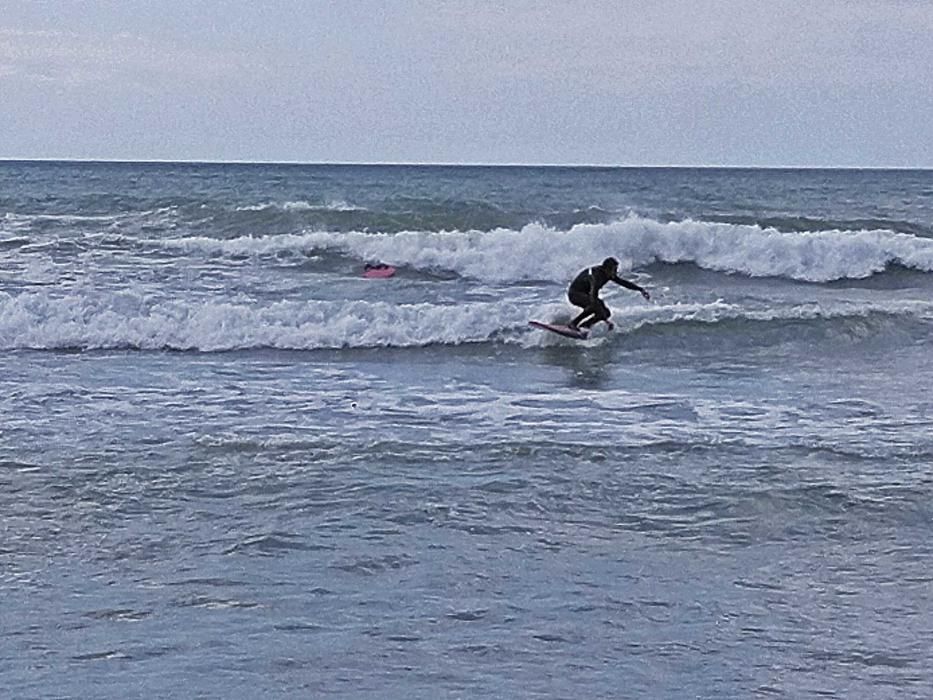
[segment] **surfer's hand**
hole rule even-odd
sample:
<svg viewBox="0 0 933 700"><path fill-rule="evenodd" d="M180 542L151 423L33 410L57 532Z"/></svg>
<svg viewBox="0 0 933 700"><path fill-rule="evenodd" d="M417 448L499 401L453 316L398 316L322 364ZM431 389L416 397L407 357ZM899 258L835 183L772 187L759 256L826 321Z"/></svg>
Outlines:
<svg viewBox="0 0 933 700"><path fill-rule="evenodd" d="M643 296L645 300L650 300L650 295L648 291L644 289L641 289L640 292L642 296Z"/></svg>

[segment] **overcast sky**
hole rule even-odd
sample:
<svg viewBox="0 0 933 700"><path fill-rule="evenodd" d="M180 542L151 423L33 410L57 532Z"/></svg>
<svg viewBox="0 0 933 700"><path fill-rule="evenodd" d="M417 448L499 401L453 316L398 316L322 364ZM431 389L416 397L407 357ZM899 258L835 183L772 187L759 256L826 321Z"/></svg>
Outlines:
<svg viewBox="0 0 933 700"><path fill-rule="evenodd" d="M933 167L933 0L487 0L313 0L299 1L228 0L76 1L0 0L0 158L32 158L582 164Z"/></svg>

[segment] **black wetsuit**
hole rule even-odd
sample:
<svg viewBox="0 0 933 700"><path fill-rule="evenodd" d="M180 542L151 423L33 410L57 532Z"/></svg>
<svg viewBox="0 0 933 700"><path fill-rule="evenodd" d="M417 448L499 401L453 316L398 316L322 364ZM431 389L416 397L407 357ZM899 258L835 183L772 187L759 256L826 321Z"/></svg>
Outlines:
<svg viewBox="0 0 933 700"><path fill-rule="evenodd" d="M614 275L610 275L602 266L594 266L581 271L568 287L568 299L574 305L580 307L584 310L572 323L587 328L599 321L606 321L612 313L598 295L600 289L611 281L624 287L636 291L643 291L640 286ZM582 320L592 315L593 319L581 324Z"/></svg>

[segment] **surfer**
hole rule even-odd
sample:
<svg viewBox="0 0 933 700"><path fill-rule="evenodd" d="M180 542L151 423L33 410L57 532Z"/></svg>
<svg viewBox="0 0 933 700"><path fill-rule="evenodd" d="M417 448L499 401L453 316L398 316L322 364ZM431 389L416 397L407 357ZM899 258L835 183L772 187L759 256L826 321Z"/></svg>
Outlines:
<svg viewBox="0 0 933 700"><path fill-rule="evenodd" d="M588 268L579 273L569 286L568 293L568 299L574 305L584 310L570 322L569 327L575 330L581 328L588 328L600 321L605 321L611 331L614 327L613 323L608 320L612 312L599 297L599 290L610 281L629 289L640 292L645 299L649 300L650 296L647 290L637 284L623 279L617 276L618 262L614 257L608 257L599 265Z"/></svg>

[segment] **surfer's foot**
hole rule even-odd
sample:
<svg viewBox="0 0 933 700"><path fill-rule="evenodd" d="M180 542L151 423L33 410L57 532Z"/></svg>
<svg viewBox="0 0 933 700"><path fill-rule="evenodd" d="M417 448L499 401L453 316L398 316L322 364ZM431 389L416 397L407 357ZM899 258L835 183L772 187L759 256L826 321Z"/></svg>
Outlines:
<svg viewBox="0 0 933 700"><path fill-rule="evenodd" d="M606 321L606 324L609 331L615 330L614 329L615 325L610 321Z"/></svg>

